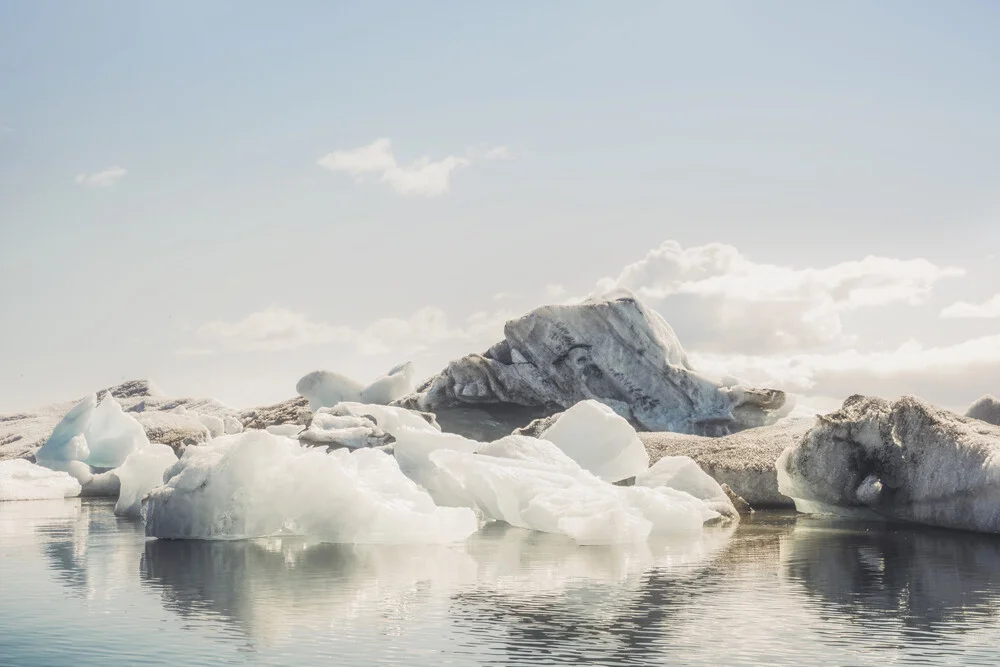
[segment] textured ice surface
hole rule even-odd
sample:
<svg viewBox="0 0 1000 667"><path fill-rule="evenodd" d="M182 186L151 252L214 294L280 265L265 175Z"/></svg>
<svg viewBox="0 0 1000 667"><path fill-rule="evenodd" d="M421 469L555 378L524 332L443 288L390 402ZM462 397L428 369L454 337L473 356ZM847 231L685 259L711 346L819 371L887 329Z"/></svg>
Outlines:
<svg viewBox="0 0 1000 667"><path fill-rule="evenodd" d="M584 469L561 449L549 441L524 436L509 436L490 443L478 443L454 434L403 431L397 436L394 451L402 470L427 489L440 505L473 507L488 519L504 521L518 527L566 535L583 544L600 544L644 541L651 535L698 531L708 521L720 516L703 501L666 483L651 487L619 487L602 480ZM734 509L726 516L736 516Z"/></svg>
<svg viewBox="0 0 1000 667"><path fill-rule="evenodd" d="M429 495L401 473L394 457L372 449L326 451L305 447L293 440L261 431L248 431L238 435L220 437L203 446L188 448L180 460L165 472L167 483L151 492L144 506L147 536L166 538L236 539L285 533L303 535L314 541L358 543L446 543L464 539L478 528L478 519L470 509L437 507Z"/></svg>
<svg viewBox="0 0 1000 667"><path fill-rule="evenodd" d="M793 498L799 511L883 518L985 532L1000 532L1000 427L937 408L910 396L894 402L866 396L851 396L839 411L820 417L800 443L788 448L778 460L777 467L780 492Z"/></svg>
<svg viewBox="0 0 1000 667"><path fill-rule="evenodd" d="M539 437L553 443L584 468L605 481L619 481L636 475L649 468L649 457L645 448L631 425L608 406L593 400L579 402L570 408L549 428L543 431Z"/></svg>
<svg viewBox="0 0 1000 667"><path fill-rule="evenodd" d="M393 368L385 375L378 378L367 387L360 392L360 401L364 403L386 405L413 392L415 388L413 363L407 362Z"/></svg>
<svg viewBox="0 0 1000 667"><path fill-rule="evenodd" d="M85 461L91 453L84 434L89 424L97 403L96 395L91 394L72 407L55 427L48 439L35 454L36 461L42 466L65 470L68 463ZM82 474L83 466L77 466L76 475ZM85 471L89 476L89 465Z"/></svg>
<svg viewBox="0 0 1000 667"><path fill-rule="evenodd" d="M165 471L177 462L177 457L172 448L161 444L152 444L147 447L136 451L129 455L123 464L113 471L120 481L119 497L114 510L116 514L123 515L139 516L141 512L141 501L152 489L163 484Z"/></svg>
<svg viewBox="0 0 1000 667"><path fill-rule="evenodd" d="M771 426L749 429L722 437L714 438L663 432L638 433L653 463L666 456L686 456L692 458L707 473L721 484L726 484L739 496L743 498L754 508L775 507L794 507L793 501L778 490L776 460L787 447L797 444L813 424L813 419L805 420L786 418Z"/></svg>
<svg viewBox="0 0 1000 667"><path fill-rule="evenodd" d="M657 489L664 488L685 492L706 503L709 508L730 519L737 519L735 509L731 501L718 482L700 468L694 460L685 456L670 456L662 458L651 467L636 475L635 486Z"/></svg>
<svg viewBox="0 0 1000 667"><path fill-rule="evenodd" d="M75 478L66 472L52 470L22 459L0 461L0 501L60 499L80 495L81 485Z"/></svg>
<svg viewBox="0 0 1000 667"><path fill-rule="evenodd" d="M994 425L1000 425L1000 399L990 395L984 395L978 399L971 405L965 415Z"/></svg>
<svg viewBox="0 0 1000 667"><path fill-rule="evenodd" d="M736 430L771 423L791 410L791 402L782 391L756 389L703 376L692 369L673 330L658 313L642 305L634 295L622 293L571 305L544 306L505 324L504 339L482 354L471 354L454 362L418 388L418 392L397 402L401 406L430 411L457 405L509 404L550 408L553 412L591 398L605 404L643 430L721 435Z"/></svg>
<svg viewBox="0 0 1000 667"><path fill-rule="evenodd" d="M334 415L348 415L360 417L370 417L380 429L394 436L403 429L408 429L426 432L437 433L441 430L433 420L433 416L402 408L390 406L345 402L332 407L328 412Z"/></svg>
<svg viewBox="0 0 1000 667"><path fill-rule="evenodd" d="M310 409L315 411L323 407L331 407L342 401L359 401L364 386L358 382L341 374L329 371L318 370L309 373L300 379L296 385L296 391L302 396L308 399Z"/></svg>

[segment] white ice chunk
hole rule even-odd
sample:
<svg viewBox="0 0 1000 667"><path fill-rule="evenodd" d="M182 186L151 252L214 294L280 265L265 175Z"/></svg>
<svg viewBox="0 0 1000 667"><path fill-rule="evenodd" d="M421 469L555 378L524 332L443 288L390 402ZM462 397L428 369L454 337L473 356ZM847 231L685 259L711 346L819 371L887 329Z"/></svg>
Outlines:
<svg viewBox="0 0 1000 667"><path fill-rule="evenodd" d="M411 393L415 390L413 365L410 361L390 369L387 374L380 377L359 393L361 402L371 404L387 405L393 401Z"/></svg>
<svg viewBox="0 0 1000 667"><path fill-rule="evenodd" d="M119 515L140 516L141 501L152 489L163 484L165 471L177 462L177 457L172 448L161 444L152 444L148 447L136 451L129 455L123 464L114 471L120 481L119 497L114 512Z"/></svg>
<svg viewBox="0 0 1000 667"><path fill-rule="evenodd" d="M584 468L606 481L614 482L637 475L649 467L649 456L633 427L623 418L606 405L594 400L585 400L572 406L549 428L542 433L540 437L555 444Z"/></svg>
<svg viewBox="0 0 1000 667"><path fill-rule="evenodd" d="M343 401L359 402L364 386L350 378L340 374L328 371L313 371L300 379L296 385L296 391L309 400L310 409L315 411L323 407L331 407Z"/></svg>
<svg viewBox="0 0 1000 667"><path fill-rule="evenodd" d="M203 446L187 448L180 461L165 472L167 482L150 493L144 505L147 535L164 538L236 539L285 533L303 535L315 541L354 543L446 543L463 540L478 528L478 519L469 508L437 508L429 495L401 473L394 458L377 450L363 449L353 452L341 449L330 453L261 431L248 431L242 434L220 437Z"/></svg>
<svg viewBox="0 0 1000 667"><path fill-rule="evenodd" d="M704 502L713 510L730 518L737 518L738 514L731 501L719 483L709 475L692 459L686 456L665 456L650 468L636 475L635 486L657 489L671 489L686 493Z"/></svg>
<svg viewBox="0 0 1000 667"><path fill-rule="evenodd" d="M66 472L52 470L22 459L0 461L0 501L57 499L78 496L81 490L81 485L75 478Z"/></svg>
<svg viewBox="0 0 1000 667"><path fill-rule="evenodd" d="M75 405L56 426L47 440L35 454L36 461L42 466L54 469L65 469L67 463L86 460L89 456L90 452L84 433L89 425L97 403L96 394L91 394ZM86 471L89 475L89 466Z"/></svg>
<svg viewBox="0 0 1000 667"><path fill-rule="evenodd" d="M244 429L242 423L236 418L232 416L226 416L224 419L224 430L225 434L237 434L243 432Z"/></svg>
<svg viewBox="0 0 1000 667"><path fill-rule="evenodd" d="M358 417L371 417L378 427L387 433L397 437L399 432L406 429L431 433L440 433L440 429L430 423L419 414L405 408L350 402L343 402L331 408L323 411L333 415L350 415Z"/></svg>
<svg viewBox="0 0 1000 667"><path fill-rule="evenodd" d="M212 438L218 437L227 433L225 422L222 418L212 415L198 413L196 416L199 421L208 428L209 431Z"/></svg>
<svg viewBox="0 0 1000 667"><path fill-rule="evenodd" d="M94 411L84 434L91 454L85 460L91 467L106 468L114 468L120 466L131 453L149 445L149 441L141 424L122 410L121 405L108 393Z"/></svg>
<svg viewBox="0 0 1000 667"><path fill-rule="evenodd" d="M437 504L447 506L471 506L467 495L460 486L456 486L453 475L443 473L431 462L430 453L442 449L455 450L468 453L472 453L483 444L456 434L403 428L394 433L396 439L393 445L393 454L401 471L407 476L429 492Z"/></svg>
<svg viewBox="0 0 1000 667"><path fill-rule="evenodd" d="M272 435L290 437L295 437L304 430L304 426L297 424L281 424L277 425L270 425L266 427L266 431Z"/></svg>

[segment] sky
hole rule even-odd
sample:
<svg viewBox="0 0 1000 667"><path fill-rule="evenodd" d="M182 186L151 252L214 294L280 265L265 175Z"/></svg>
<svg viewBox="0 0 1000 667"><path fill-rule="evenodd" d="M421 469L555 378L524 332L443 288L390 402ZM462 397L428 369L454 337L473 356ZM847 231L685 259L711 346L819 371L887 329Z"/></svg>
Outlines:
<svg viewBox="0 0 1000 667"><path fill-rule="evenodd" d="M367 382L407 359L424 378L465 353L480 352L501 337L503 321L546 303L568 303L616 286L630 288L672 324L699 370L789 390L825 409L852 393L913 394L952 408L1000 388L1000 6L992 2L585 2L78 2L0 0L0 413L70 399L126 379L149 376L170 395L213 396L240 408L292 397L297 378L314 369L336 370Z"/></svg>

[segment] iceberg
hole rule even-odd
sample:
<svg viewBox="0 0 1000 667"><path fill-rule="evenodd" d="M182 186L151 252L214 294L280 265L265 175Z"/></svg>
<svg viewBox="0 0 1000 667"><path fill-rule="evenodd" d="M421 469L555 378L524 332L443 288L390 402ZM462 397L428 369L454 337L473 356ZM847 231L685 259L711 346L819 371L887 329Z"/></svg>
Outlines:
<svg viewBox="0 0 1000 667"><path fill-rule="evenodd" d="M1000 425L1000 399L990 395L984 395L975 401L966 412L966 416L986 422L995 425Z"/></svg>
<svg viewBox="0 0 1000 667"><path fill-rule="evenodd" d="M361 401L361 393L365 387L352 379L341 374L329 371L318 370L309 373L301 378L296 385L296 391L308 400L310 410L315 411L323 407L331 407L341 402L348 401Z"/></svg>
<svg viewBox="0 0 1000 667"><path fill-rule="evenodd" d="M606 405L593 400L586 400L572 406L551 426L543 431L539 437L553 443L581 466L603 480L613 482L636 476L649 468L649 456L643 444L630 424Z"/></svg>
<svg viewBox="0 0 1000 667"><path fill-rule="evenodd" d="M148 447L149 441L142 426L123 410L111 394L107 393L99 405L95 395L90 395L72 408L56 426L47 441L35 454L36 463L48 468L68 472L84 485L84 495L118 494L117 483L106 474L99 476L94 475L95 469L109 469L119 467L132 452Z"/></svg>
<svg viewBox="0 0 1000 667"><path fill-rule="evenodd" d="M769 426L749 429L725 436L715 438L664 432L643 432L638 434L653 462L668 456L689 456L708 474L720 484L725 484L755 509L794 507L794 502L779 491L776 461L787 448L797 444L813 425L812 419L793 419L789 417Z"/></svg>
<svg viewBox="0 0 1000 667"><path fill-rule="evenodd" d="M511 435L490 443L479 443L458 435L404 430L396 435L394 451L402 470L425 488L439 505L473 507L487 519L503 521L517 527L565 535L582 544L611 544L646 541L650 536L700 531L705 523L721 517L704 500L676 487L690 469L681 471L673 478L665 474L650 478L651 484L627 487L612 485L586 470L566 452L551 442L527 436ZM725 517L736 518L736 512L720 487L692 464L699 479L685 484L713 502L722 497L722 505L728 505ZM714 488L706 492L704 476Z"/></svg>
<svg viewBox="0 0 1000 667"><path fill-rule="evenodd" d="M799 443L784 450L776 465L780 492L794 499L797 510L803 512L900 521L983 532L1000 533L1000 427L934 407L912 396L893 401L857 395L848 398L839 411L820 417Z"/></svg>
<svg viewBox="0 0 1000 667"><path fill-rule="evenodd" d="M472 509L437 507L429 495L401 472L393 456L371 449L323 451L265 431L247 431L241 434L217 438L205 445L186 449L180 460L165 472L166 483L150 492L143 506L147 536L162 538L237 539L283 534L302 535L313 541L345 543L447 543L464 540L478 528L478 520Z"/></svg>
<svg viewBox="0 0 1000 667"><path fill-rule="evenodd" d="M360 401L364 403L386 405L413 392L415 388L413 366L410 361L393 368L385 375L378 378L360 392Z"/></svg>
<svg viewBox="0 0 1000 667"><path fill-rule="evenodd" d="M444 370L418 387L417 392L396 401L393 405L431 412L454 407L517 406L543 408L551 414L591 398L608 406L640 430L719 435L772 423L792 410L792 403L781 390L758 389L701 375L692 368L673 330L659 314L645 306L631 293L620 292L574 305L544 306L505 324L504 339L482 354L472 354L450 363Z"/></svg>
<svg viewBox="0 0 1000 667"><path fill-rule="evenodd" d="M119 496L114 511L116 515L141 516L142 499L153 489L163 484L165 471L175 464L178 459L172 448L162 444L151 444L145 448L135 451L128 456L122 465L113 471L120 482Z"/></svg>
<svg viewBox="0 0 1000 667"><path fill-rule="evenodd" d="M81 491L81 485L73 476L66 472L49 469L22 459L0 461L0 501L37 500L59 499L78 496Z"/></svg>

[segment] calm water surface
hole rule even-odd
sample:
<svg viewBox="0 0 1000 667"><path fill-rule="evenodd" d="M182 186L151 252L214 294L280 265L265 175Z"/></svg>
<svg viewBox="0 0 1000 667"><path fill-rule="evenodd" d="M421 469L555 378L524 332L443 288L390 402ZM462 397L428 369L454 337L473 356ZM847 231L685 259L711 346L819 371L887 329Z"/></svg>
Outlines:
<svg viewBox="0 0 1000 667"><path fill-rule="evenodd" d="M0 665L88 666L93 665L521 665L1000 665L1000 539L969 534L819 519L780 513L760 513L734 530L712 530L697 538L625 548L581 547L557 537L492 524L459 547L367 547L307 544L290 538L228 543L147 541L139 523L114 517L109 502L79 500L0 503Z"/></svg>

